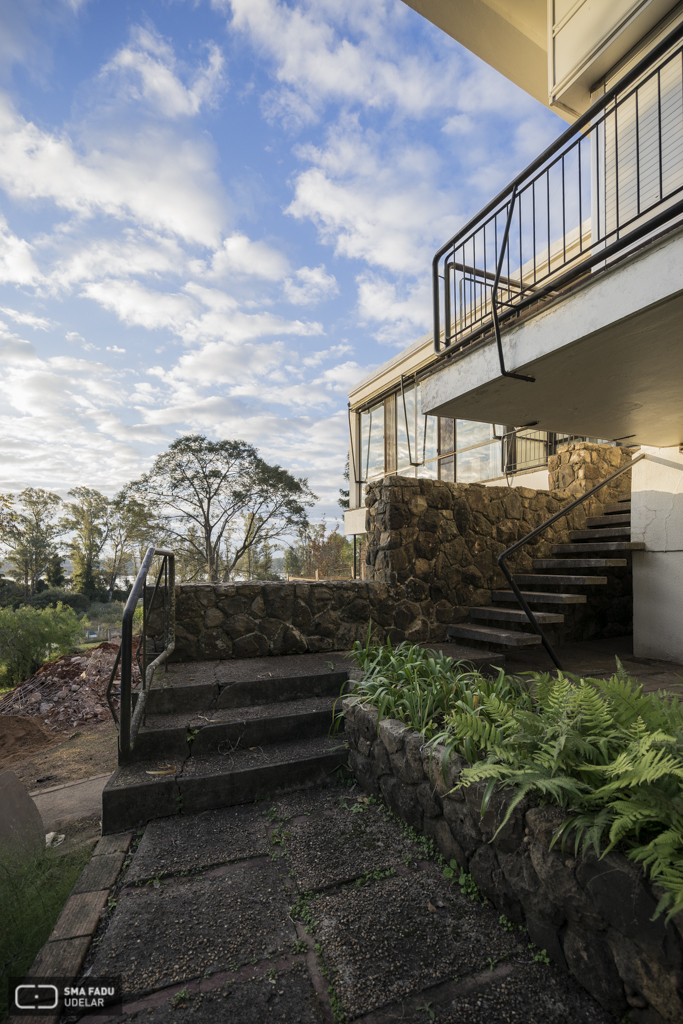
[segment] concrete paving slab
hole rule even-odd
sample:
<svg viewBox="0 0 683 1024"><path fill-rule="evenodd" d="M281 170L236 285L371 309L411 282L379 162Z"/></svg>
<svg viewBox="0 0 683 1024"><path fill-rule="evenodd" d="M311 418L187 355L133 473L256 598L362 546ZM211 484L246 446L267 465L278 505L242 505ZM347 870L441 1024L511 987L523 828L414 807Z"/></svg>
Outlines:
<svg viewBox="0 0 683 1024"><path fill-rule="evenodd" d="M213 973L235 965L264 959L292 949L297 937L277 869L272 861L259 859L224 867L205 875L122 891L111 923L95 955L91 972L94 976L121 975L124 991L130 995L203 976L208 969Z"/></svg>
<svg viewBox="0 0 683 1024"><path fill-rule="evenodd" d="M319 890L349 882L376 871L385 871L400 864L405 860L416 862L422 855L416 844L412 842L388 819L384 808L378 805L361 804L343 797L337 797L336 806L326 808L303 819L289 820L284 828L287 834L286 849L299 887L302 891Z"/></svg>
<svg viewBox="0 0 683 1024"><path fill-rule="evenodd" d="M216 865L267 854L269 850L266 822L261 809L247 805L214 810L191 816L180 816L151 822L147 828L126 875L126 885L173 874L193 873Z"/></svg>
<svg viewBox="0 0 683 1024"><path fill-rule="evenodd" d="M177 992L167 994L161 1003L142 1002L132 1005L124 1015L113 1019L111 1024L126 1024L143 1019L148 1024L174 1024L187 1020L200 1024L262 1024L268 1021L285 1021L289 1024L327 1024L306 969L302 964L291 969L241 982L228 983L205 991L190 991L188 999L178 1000ZM83 1018L83 1024L94 1023L102 1018Z"/></svg>
<svg viewBox="0 0 683 1024"><path fill-rule="evenodd" d="M527 935L518 931L506 932L499 925L499 912L474 904L436 872L419 870L318 897L310 902L311 913L317 922L316 939L321 944L324 961L334 970L333 979L345 1011L350 1016L356 1016L458 975L470 974L486 967L490 958L496 962L504 956L527 954Z"/></svg>
<svg viewBox="0 0 683 1024"><path fill-rule="evenodd" d="M42 819L45 832L58 831L76 821L96 815L101 818L102 802L102 792L110 776L109 774L65 785L35 794L33 799Z"/></svg>
<svg viewBox="0 0 683 1024"><path fill-rule="evenodd" d="M521 966L510 963L504 963L459 982L451 982L427 991L406 1001L357 1018L357 1024L394 1024L398 1019L403 1024L426 1024L431 1010L439 1024L491 1024L500 1020L516 1024L615 1024L615 1019L564 975L540 964Z"/></svg>

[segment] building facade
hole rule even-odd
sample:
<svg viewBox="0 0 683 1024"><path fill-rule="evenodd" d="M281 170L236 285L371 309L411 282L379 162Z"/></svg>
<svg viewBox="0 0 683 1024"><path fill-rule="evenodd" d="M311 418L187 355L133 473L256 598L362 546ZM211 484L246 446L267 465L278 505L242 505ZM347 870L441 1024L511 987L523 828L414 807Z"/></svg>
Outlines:
<svg viewBox="0 0 683 1024"><path fill-rule="evenodd" d="M564 134L439 250L433 259L434 331L354 388L350 396L352 504L361 505L364 483L383 472L465 481L505 481L543 488L543 464L561 441L585 437L638 447L647 456L632 468L632 538L645 546L633 554L635 655L683 661L683 352L680 324L683 320L683 4L662 0L573 0L413 0L409 5L570 123ZM360 534L362 510L348 515L348 531Z"/></svg>

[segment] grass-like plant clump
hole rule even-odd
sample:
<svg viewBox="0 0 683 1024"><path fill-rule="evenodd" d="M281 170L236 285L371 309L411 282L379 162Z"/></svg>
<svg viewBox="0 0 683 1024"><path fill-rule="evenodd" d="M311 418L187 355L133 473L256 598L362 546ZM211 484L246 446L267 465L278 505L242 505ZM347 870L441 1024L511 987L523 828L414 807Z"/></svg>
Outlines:
<svg viewBox="0 0 683 1024"><path fill-rule="evenodd" d="M14 855L5 850L0 850L0 975L0 1020L4 1020L8 1009L8 987L7 980L10 976L21 977L28 973L38 952L51 933L58 917L89 855L89 851L62 853L48 849L35 859Z"/></svg>
<svg viewBox="0 0 683 1024"><path fill-rule="evenodd" d="M357 644L353 655L366 676L355 688L357 698L378 708L380 717L398 718L423 735L427 743L444 745L448 754L464 755L469 766L462 772L460 786L487 779L482 814L496 783L516 788L507 817L522 798L533 793L539 801L563 807L568 814L554 841L571 841L576 852L593 848L599 856L618 846L630 859L639 862L664 891L658 910L668 909L669 917L683 908L683 707L676 696L643 693L642 686L617 663L617 672L608 680L582 678L566 673L525 673L523 681L500 672L490 680L468 665L406 643L397 647L373 645L369 639L365 645Z"/></svg>

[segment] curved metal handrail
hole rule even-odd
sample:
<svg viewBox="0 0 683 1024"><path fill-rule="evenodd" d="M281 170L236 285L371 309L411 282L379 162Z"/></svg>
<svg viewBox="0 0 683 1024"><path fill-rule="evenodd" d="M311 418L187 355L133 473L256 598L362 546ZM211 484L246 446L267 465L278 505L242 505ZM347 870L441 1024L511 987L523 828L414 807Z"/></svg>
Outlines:
<svg viewBox="0 0 683 1024"><path fill-rule="evenodd" d="M647 453L642 453L613 473L587 492L556 513L545 522L532 530L524 537L509 547L498 556L498 564L537 635L541 637L543 645L557 668L563 672L563 667L545 634L514 580L505 562L512 554L581 504L607 484L623 473L631 469L636 463L645 458Z"/></svg>
<svg viewBox="0 0 683 1024"><path fill-rule="evenodd" d="M149 546L126 603L123 615L121 643L110 678L106 694L107 701L117 726L119 735L119 762L125 762L130 756L143 718L148 693L156 670L167 661L175 646L175 555L173 550ZM146 636L147 614L154 606L162 575L164 576L164 587L168 600L164 599L164 649L150 664L146 665ZM143 598L143 620L142 633L136 655L141 672L141 687L133 710L132 701L133 619L141 593ZM162 564L149 602L145 601L144 593L148 574L154 556L162 556ZM121 666L120 708L118 719L110 695L119 662Z"/></svg>

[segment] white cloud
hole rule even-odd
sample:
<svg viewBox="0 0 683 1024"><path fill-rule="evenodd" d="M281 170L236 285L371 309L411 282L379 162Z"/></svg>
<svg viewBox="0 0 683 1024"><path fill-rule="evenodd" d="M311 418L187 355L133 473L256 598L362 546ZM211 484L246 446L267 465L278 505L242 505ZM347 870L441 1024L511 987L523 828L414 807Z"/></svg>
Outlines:
<svg viewBox="0 0 683 1024"><path fill-rule="evenodd" d="M313 165L295 178L295 196L287 211L296 218L311 220L318 226L322 240L334 245L336 253L399 273L420 273L428 266L437 237L446 236L456 221L454 195L442 193L438 179L440 161L436 152L421 143L406 145L403 138L387 150L382 140L370 131L362 132L356 118L346 117L329 132L326 147L300 147L299 154Z"/></svg>
<svg viewBox="0 0 683 1024"><path fill-rule="evenodd" d="M357 277L359 313L363 322L373 322L382 325L375 334L376 339L382 343L402 347L426 333L431 328L432 302L431 284L426 275L417 281L401 285L374 274L364 274Z"/></svg>
<svg viewBox="0 0 683 1024"><path fill-rule="evenodd" d="M138 25L131 28L129 45L121 48L102 70L102 77L118 73L124 80L118 86L118 96L137 103L145 103L166 117L175 118L182 116L190 117L196 115L202 106L213 104L224 83L224 58L219 48L213 43L208 44L208 62L194 70L189 77L189 84L185 85L177 74L178 66L173 49L155 30Z"/></svg>
<svg viewBox="0 0 683 1024"><path fill-rule="evenodd" d="M371 7L366 3L322 3L306 2L289 5L279 0L231 0L232 28L244 32L256 48L272 60L282 89L266 98L268 114L282 114L289 122L310 123L324 100L358 103L370 108L396 107L409 116L420 117L428 110L453 107L459 56L455 45L446 40L423 52L406 53L387 29L389 23L398 24L405 14L399 2L379 2ZM214 6L228 9L226 0L214 0Z"/></svg>
<svg viewBox="0 0 683 1024"><path fill-rule="evenodd" d="M287 299L292 303L304 305L312 304L340 293L335 276L328 274L324 264L314 268L303 267L296 271L295 280L290 278L285 282L284 289Z"/></svg>
<svg viewBox="0 0 683 1024"><path fill-rule="evenodd" d="M0 184L13 198L23 201L51 200L59 207L86 219L101 214L121 220L134 220L138 225L177 235L187 241L216 247L226 214L225 202L213 167L214 157L212 146L199 138L188 139L158 125L149 125L139 132L102 129L103 137L97 146L92 142L81 154L66 133L51 133L20 117L5 96L0 96L0 132L4 139L0 153Z"/></svg>
<svg viewBox="0 0 683 1024"><path fill-rule="evenodd" d="M213 256L208 276L221 280L233 274L238 274L260 278L269 281L279 281L290 272L289 263L283 254L262 241L252 241L242 232L235 232L223 240L222 246Z"/></svg>
<svg viewBox="0 0 683 1024"><path fill-rule="evenodd" d="M0 307L0 312L4 313L18 323L25 324L32 327L33 329L48 330L52 328L53 324L50 320L42 317L38 317L32 314L19 312L9 307Z"/></svg>
<svg viewBox="0 0 683 1024"><path fill-rule="evenodd" d="M106 350L118 354L125 354L126 349L115 345L111 346L106 346Z"/></svg>
<svg viewBox="0 0 683 1024"><path fill-rule="evenodd" d="M40 278L40 273L33 259L30 244L25 240L19 238L10 231L4 217L0 213L0 282L13 283L28 285L36 283Z"/></svg>

